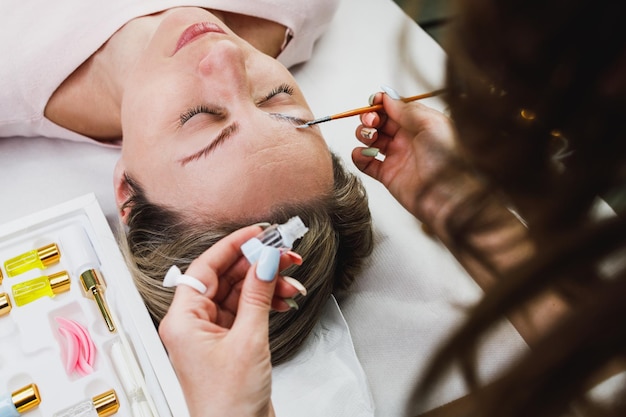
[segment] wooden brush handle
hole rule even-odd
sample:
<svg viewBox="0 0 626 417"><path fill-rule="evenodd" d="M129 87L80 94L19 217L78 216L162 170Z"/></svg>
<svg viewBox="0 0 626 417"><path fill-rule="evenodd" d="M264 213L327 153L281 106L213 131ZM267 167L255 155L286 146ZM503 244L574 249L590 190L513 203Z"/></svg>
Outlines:
<svg viewBox="0 0 626 417"><path fill-rule="evenodd" d="M377 104L375 105L358 108L340 113L335 114L330 116L330 120L333 120L348 117L365 113L378 111L383 108L383 104ZM413 96L409 97L402 98L401 100L406 103L413 101L431 97L441 94L446 91L444 89L440 89L431 92Z"/></svg>

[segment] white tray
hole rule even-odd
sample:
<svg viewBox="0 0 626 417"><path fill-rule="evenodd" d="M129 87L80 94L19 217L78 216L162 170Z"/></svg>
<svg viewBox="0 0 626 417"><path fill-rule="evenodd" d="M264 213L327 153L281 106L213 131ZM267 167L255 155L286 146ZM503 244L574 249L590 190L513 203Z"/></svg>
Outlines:
<svg viewBox="0 0 626 417"><path fill-rule="evenodd" d="M8 314L0 317L0 395L10 393L32 383L37 385L41 398L39 406L25 413L28 417L49 416L72 405L91 398L111 389L116 391L120 406L116 416L142 417L157 416L188 416L184 398L175 374L147 311L127 269L112 232L94 195L90 194L0 226L0 260L3 276L0 292L7 293L13 306ZM109 332L95 301L86 296L78 277L72 273L78 255L70 253L71 245L66 244L69 231L83 228L97 256L105 290L104 295L116 326L116 332ZM62 337L58 331L57 316L75 320L87 328L96 347L96 355L93 372L87 375L66 372ZM67 269L71 279L70 289L51 298L43 297L25 305L17 306L11 289L15 284L44 275L49 275ZM53 242L58 244L61 255L59 262L42 270L35 269L8 278L3 262L15 256ZM125 370L117 370L110 352L116 343L125 350L129 359Z"/></svg>

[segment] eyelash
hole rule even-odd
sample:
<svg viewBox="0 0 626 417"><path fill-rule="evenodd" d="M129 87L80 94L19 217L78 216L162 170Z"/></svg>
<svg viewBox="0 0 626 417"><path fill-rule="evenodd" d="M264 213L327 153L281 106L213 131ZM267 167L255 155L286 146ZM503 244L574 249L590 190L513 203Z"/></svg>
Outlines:
<svg viewBox="0 0 626 417"><path fill-rule="evenodd" d="M267 101L271 99L273 97L281 93L285 93L289 95L293 95L294 91L294 89L291 85L284 83L276 87L265 97L263 101Z"/></svg>
<svg viewBox="0 0 626 417"><path fill-rule="evenodd" d="M220 114L216 111L211 109L207 106L203 105L199 105L189 109L180 115L180 126L184 125L189 119L198 114L203 113L216 115Z"/></svg>
<svg viewBox="0 0 626 417"><path fill-rule="evenodd" d="M199 105L189 109L180 115L180 126L184 125L186 122L194 116L201 113L216 115L220 114L217 110L212 109L205 105ZM289 95L293 95L294 89L291 85L284 83L274 88L266 95L262 101L263 102L269 101L270 99L279 94L284 93Z"/></svg>

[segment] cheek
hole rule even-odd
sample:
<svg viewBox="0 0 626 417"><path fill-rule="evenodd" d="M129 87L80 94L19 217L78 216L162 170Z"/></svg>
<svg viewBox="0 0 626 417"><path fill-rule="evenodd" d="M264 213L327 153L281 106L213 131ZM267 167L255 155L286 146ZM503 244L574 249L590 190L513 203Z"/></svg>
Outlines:
<svg viewBox="0 0 626 417"><path fill-rule="evenodd" d="M145 91L142 89L137 87L138 83L129 78L128 84L133 86L126 87L121 106L121 120L124 142L130 142L131 139L139 138L143 136L145 132L142 131L141 126L146 124L143 121L146 117L144 110L146 110L145 106L141 104L150 102L144 97Z"/></svg>
<svg viewBox="0 0 626 417"><path fill-rule="evenodd" d="M172 102L172 92L176 90L176 78L169 74L176 72L165 60L151 54L149 47L138 57L134 66L130 69L123 87L123 93L121 106L123 127L138 120L149 126L148 122L153 124L155 115L163 114L162 103Z"/></svg>
<svg viewBox="0 0 626 417"><path fill-rule="evenodd" d="M202 98L198 81L194 76L173 66L163 65L157 69L146 70L136 69L135 74L130 77L122 99L121 112L123 133L135 136L148 134L153 135L174 134L179 126L181 114Z"/></svg>
<svg viewBox="0 0 626 417"><path fill-rule="evenodd" d="M122 100L121 109L121 120L124 143L135 152L149 151L149 147L156 147L165 152L169 152L166 148L169 137L173 135L178 127L181 106L176 104L177 100L170 90L154 86L169 85L163 76L158 83L154 77L146 76L142 82L135 82L133 86L128 88Z"/></svg>

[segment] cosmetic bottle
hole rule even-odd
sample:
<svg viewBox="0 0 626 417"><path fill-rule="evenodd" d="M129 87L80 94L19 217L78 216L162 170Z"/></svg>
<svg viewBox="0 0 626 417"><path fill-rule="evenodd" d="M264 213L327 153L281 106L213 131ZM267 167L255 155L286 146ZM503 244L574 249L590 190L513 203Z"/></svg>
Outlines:
<svg viewBox="0 0 626 417"><path fill-rule="evenodd" d="M44 296L53 297L58 294L66 292L70 289L70 277L66 270L47 276L41 276L12 286L13 295L16 305L22 306L38 299Z"/></svg>
<svg viewBox="0 0 626 417"><path fill-rule="evenodd" d="M112 389L90 399L87 399L80 402L53 414L53 417L107 417L117 413L119 409L119 402L115 391Z"/></svg>
<svg viewBox="0 0 626 417"><path fill-rule="evenodd" d="M37 384L31 384L9 394L0 395L0 417L18 417L24 413L36 407L40 404L41 400L38 389Z"/></svg>
<svg viewBox="0 0 626 417"><path fill-rule="evenodd" d="M60 258L60 252L56 242L48 245L29 251L7 260L4 264L6 272L9 277L13 277L17 275L35 268L43 269L58 262Z"/></svg>
<svg viewBox="0 0 626 417"><path fill-rule="evenodd" d="M81 226L73 226L65 230L61 238L62 247L67 251L73 274L79 277L85 295L90 299L94 300L104 320L108 330L112 333L116 331L116 327L104 295L105 286L103 277L99 269L100 265L99 259L85 229Z"/></svg>
<svg viewBox="0 0 626 417"><path fill-rule="evenodd" d="M242 252L251 264L257 261L264 246L274 247L286 251L291 249L295 241L303 236L308 230L298 215L291 218L285 224L274 224L263 230L260 234L244 243L241 247Z"/></svg>
<svg viewBox="0 0 626 417"><path fill-rule="evenodd" d="M6 315L11 311L12 307L12 305L9 296L5 293L0 293L0 317Z"/></svg>

